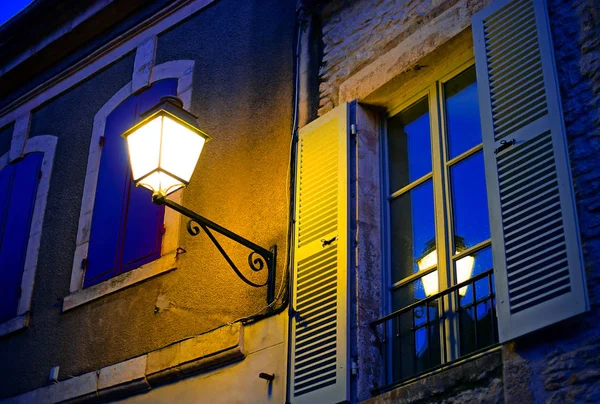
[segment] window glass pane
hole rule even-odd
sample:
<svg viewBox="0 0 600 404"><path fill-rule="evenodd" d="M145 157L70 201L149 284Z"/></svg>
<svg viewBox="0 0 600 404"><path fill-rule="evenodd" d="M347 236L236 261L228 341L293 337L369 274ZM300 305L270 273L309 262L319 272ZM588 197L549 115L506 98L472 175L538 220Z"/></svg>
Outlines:
<svg viewBox="0 0 600 404"><path fill-rule="evenodd" d="M490 238L490 231L486 191L483 158L482 151L452 166L450 170L450 175L452 194L455 253L459 253L465 249Z"/></svg>
<svg viewBox="0 0 600 404"><path fill-rule="evenodd" d="M437 253L430 254L436 249L435 238L435 230L433 192L433 181L429 180L394 199L390 204L391 234L391 248L392 282L396 282L419 271L418 261L421 261L421 266L431 267L437 263Z"/></svg>
<svg viewBox="0 0 600 404"><path fill-rule="evenodd" d="M446 112L446 126L448 134L448 143L450 159L455 157L481 143L481 132L476 79L474 66L465 71L444 84L444 89Z"/></svg>
<svg viewBox="0 0 600 404"><path fill-rule="evenodd" d="M390 191L393 192L431 172L431 159L430 124L427 96L402 112L389 119L388 124L389 166Z"/></svg>

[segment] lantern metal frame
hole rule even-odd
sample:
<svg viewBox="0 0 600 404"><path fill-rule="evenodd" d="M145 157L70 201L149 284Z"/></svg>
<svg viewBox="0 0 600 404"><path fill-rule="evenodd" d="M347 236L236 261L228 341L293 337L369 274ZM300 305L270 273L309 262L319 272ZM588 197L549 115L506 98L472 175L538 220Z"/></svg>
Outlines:
<svg viewBox="0 0 600 404"><path fill-rule="evenodd" d="M155 192L152 196L153 203L166 206L189 218L187 225L187 230L190 235L196 236L203 230L238 277L248 285L256 288L267 287L267 302L269 306L275 301L276 261L277 245L272 245L270 249L266 249L251 241L171 200L167 199L166 194ZM196 121L197 117L183 109L183 104L179 98L171 96L161 98L161 102L142 115L143 120L122 135L124 138L145 123L160 114L172 117L182 124L190 127L208 141L212 139L198 128ZM213 231L251 250L247 260L249 268L256 273L267 269L267 280L263 283L257 283L250 280L242 273L216 238ZM158 170L158 168L134 181L136 186L140 186L139 181ZM188 182L182 181L183 187L187 186ZM179 177L167 173L177 179Z"/></svg>

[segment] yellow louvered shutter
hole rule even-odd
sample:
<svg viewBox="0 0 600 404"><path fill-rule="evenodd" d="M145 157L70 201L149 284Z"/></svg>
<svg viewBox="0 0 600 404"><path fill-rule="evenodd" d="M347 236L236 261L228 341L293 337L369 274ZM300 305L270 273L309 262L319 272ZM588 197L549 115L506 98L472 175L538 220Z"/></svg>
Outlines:
<svg viewBox="0 0 600 404"><path fill-rule="evenodd" d="M473 16L473 30L488 192L491 222L500 342L507 341L583 312L588 308L587 295L567 147L546 4L544 0L501 0L494 3Z"/></svg>
<svg viewBox="0 0 600 404"><path fill-rule="evenodd" d="M293 284L294 292L292 301L296 314L292 321L291 346L292 371L290 377L290 397L292 403L336 403L348 400L347 323L348 203L347 109L349 105L344 104L304 127L299 132L296 208L297 224L296 228Z"/></svg>

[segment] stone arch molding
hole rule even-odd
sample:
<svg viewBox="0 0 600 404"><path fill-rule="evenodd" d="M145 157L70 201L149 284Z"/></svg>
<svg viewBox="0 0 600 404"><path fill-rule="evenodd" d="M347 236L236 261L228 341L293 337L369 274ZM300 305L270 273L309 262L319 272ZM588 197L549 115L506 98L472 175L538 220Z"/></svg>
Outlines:
<svg viewBox="0 0 600 404"><path fill-rule="evenodd" d="M194 60L178 60L166 62L148 69L147 66L152 64L155 42L150 42L150 50L145 49L143 45L138 48L132 80L123 87L106 102L95 115L91 139L78 228L76 249L74 257L70 286L70 295L63 300L63 312L95 299L160 274L176 269L176 251L179 244L179 215L174 211L167 209L164 217L165 233L163 237L160 258L137 268L96 285L83 289L85 270L82 270L82 262L87 257L94 204L102 149L99 138L104 135L107 117L114 109L134 93L155 82L165 79L178 79L177 96L183 101L185 109L190 110L192 95L192 81ZM177 203L181 203L182 191L178 190L169 197ZM150 61L139 61L149 54Z"/></svg>
<svg viewBox="0 0 600 404"><path fill-rule="evenodd" d="M41 175L36 194L28 240L21 284L21 294L18 304L16 317L0 324L0 335L4 335L28 326L35 278L37 268L41 237L51 176L57 141L57 137L50 135L41 135L18 142L13 141L10 151L0 157L0 171L10 163L27 154L37 152L42 153Z"/></svg>

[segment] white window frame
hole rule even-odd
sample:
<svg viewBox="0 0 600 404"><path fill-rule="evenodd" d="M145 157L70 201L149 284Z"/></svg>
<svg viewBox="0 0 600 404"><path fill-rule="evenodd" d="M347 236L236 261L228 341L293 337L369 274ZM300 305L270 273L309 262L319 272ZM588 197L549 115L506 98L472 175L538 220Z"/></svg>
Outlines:
<svg viewBox="0 0 600 404"><path fill-rule="evenodd" d="M167 79L178 79L177 96L183 101L185 110L189 110L191 103L194 60L177 60L167 62L154 66L154 60L156 52L156 38L153 37L140 45L137 50L132 80L119 90L95 115L86 172L78 229L77 238L70 283L70 293L63 301L63 312L153 277L177 269L177 249L179 245L180 214L166 208L164 216L165 233L162 238L160 258L83 290L85 271L82 267L82 262L88 256L89 241L102 149L99 139L104 136L106 120L111 112L130 96L157 81ZM177 203L182 203L182 189L170 195L170 199Z"/></svg>
<svg viewBox="0 0 600 404"><path fill-rule="evenodd" d="M30 153L38 152L43 154L41 169L41 176L37 189L33 210L24 266L21 281L21 293L18 303L16 316L10 320L0 323L0 336L9 334L23 328L28 327L29 323L35 277L37 269L39 251L50 180L57 142L57 137L50 135L42 135L27 139L30 117L29 113L17 120L14 127L10 151L0 157L0 170L4 169L7 165Z"/></svg>
<svg viewBox="0 0 600 404"><path fill-rule="evenodd" d="M483 150L483 142L451 159L443 160L442 150L446 151L448 136L445 125L445 111L441 107L444 101L443 86L448 81L474 66L476 60L472 57L466 61L452 63L429 75L422 80L418 80L413 87L406 86L409 90L393 100L388 104L386 121L427 96L430 116L432 172L407 184L401 188L403 194L431 179L434 195L435 237L437 241L438 261L437 267L439 283L438 291L442 292L456 283L452 269L452 263L461 257L491 247L491 236L459 254L453 254L448 251L449 241L453 226L450 208L451 192L449 186L449 171L450 167ZM384 286L383 299L384 313L392 313L392 298L391 264L390 260L391 248L390 196L392 192L389 188L389 169L388 132L386 123L382 143L382 190L384 242ZM459 332L451 323L447 326L446 362L451 362L459 358L458 338L453 334ZM395 283L407 285L423 277L420 271ZM455 311L450 299L445 298L446 311ZM444 355L440 352L443 364ZM496 343L488 348L494 349Z"/></svg>

